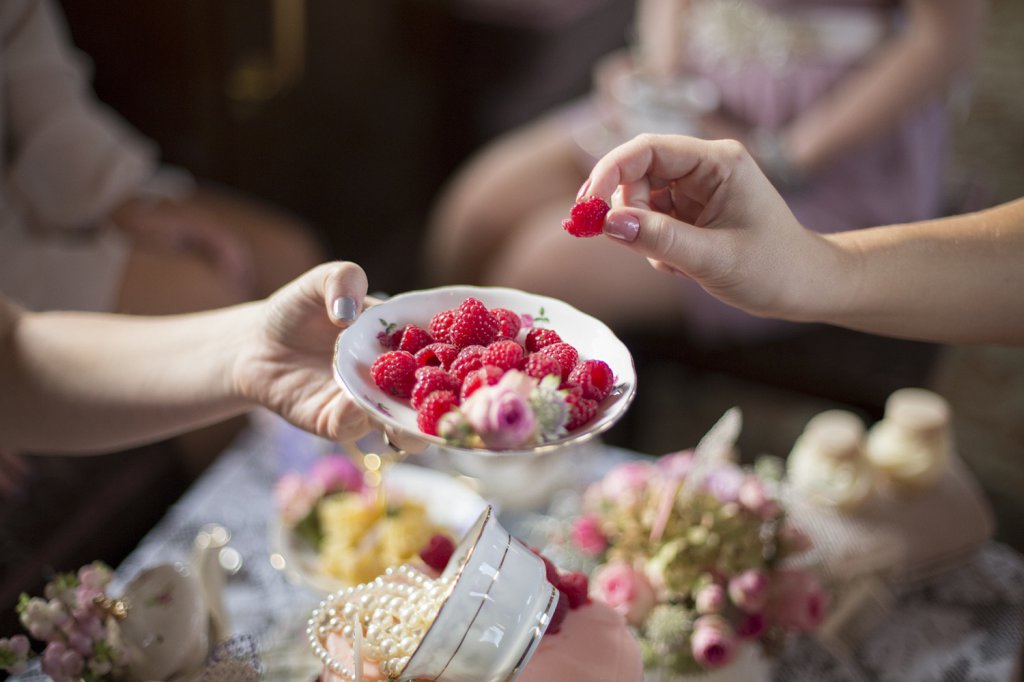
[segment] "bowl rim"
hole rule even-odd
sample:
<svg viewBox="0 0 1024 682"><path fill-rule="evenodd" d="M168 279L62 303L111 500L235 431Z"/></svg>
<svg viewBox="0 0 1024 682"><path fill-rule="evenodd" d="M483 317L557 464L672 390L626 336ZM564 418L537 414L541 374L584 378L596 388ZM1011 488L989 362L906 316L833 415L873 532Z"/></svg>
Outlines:
<svg viewBox="0 0 1024 682"><path fill-rule="evenodd" d="M332 370L336 383L344 389L361 408L370 411L374 406L371 399L348 385L340 368L340 359L346 331L359 323L360 319L369 312L393 302L433 295L464 292L467 297L480 292L504 295L525 296L540 302L550 302L586 319L598 326L611 338L624 349L629 371L628 381L622 382L613 387L611 397L619 387L625 384L627 388L618 395L614 405L616 412L615 418L598 420L578 431L556 440L521 449L492 450L452 445L443 438L424 433L418 429L412 430L391 416L387 420L387 425L407 433L413 437L457 452L487 457L518 455L544 455L564 448L569 445L586 442L604 433L617 423L633 403L637 390L637 376L635 360L627 345L601 320L560 299L515 288L466 285L449 285L403 292L365 309L349 328L340 332L335 340L332 357Z"/></svg>

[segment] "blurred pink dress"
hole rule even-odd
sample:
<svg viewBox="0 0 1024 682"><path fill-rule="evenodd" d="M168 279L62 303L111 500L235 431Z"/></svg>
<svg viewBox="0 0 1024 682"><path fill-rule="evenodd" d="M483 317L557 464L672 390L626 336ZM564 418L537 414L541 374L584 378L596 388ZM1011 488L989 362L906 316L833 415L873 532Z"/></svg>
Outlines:
<svg viewBox="0 0 1024 682"><path fill-rule="evenodd" d="M753 129L780 130L866 61L886 39L901 29L903 3L898 0L693 0L686 20L689 69L715 83L721 111ZM830 232L933 218L941 211L947 136L947 99L941 94L921 103L890 131L835 160L794 189L779 188L800 223L819 232ZM753 318L712 298L690 282L685 282L684 316L698 337L754 337L796 329L795 325Z"/></svg>

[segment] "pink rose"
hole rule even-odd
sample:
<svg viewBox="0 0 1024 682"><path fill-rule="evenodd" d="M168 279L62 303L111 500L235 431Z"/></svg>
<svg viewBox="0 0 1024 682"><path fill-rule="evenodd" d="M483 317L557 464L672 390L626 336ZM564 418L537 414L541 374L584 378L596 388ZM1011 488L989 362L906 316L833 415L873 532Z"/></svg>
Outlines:
<svg viewBox="0 0 1024 682"><path fill-rule="evenodd" d="M664 455L658 459L657 464L658 468L670 477L678 479L684 479L692 468L693 458L693 450L687 450L678 452Z"/></svg>
<svg viewBox="0 0 1024 682"><path fill-rule="evenodd" d="M601 530L599 518L593 514L584 514L574 520L571 530L571 536L574 543L581 551L590 556L598 556L607 548L608 542Z"/></svg>
<svg viewBox="0 0 1024 682"><path fill-rule="evenodd" d="M766 620L763 614L759 613L749 613L744 615L737 629L737 635L743 639L756 639L760 637L765 633L767 626Z"/></svg>
<svg viewBox="0 0 1024 682"><path fill-rule="evenodd" d="M623 561L615 561L601 566L595 571L591 581L591 594L625 617L631 625L640 625L656 603L656 596L653 588L644 574Z"/></svg>
<svg viewBox="0 0 1024 682"><path fill-rule="evenodd" d="M762 481L755 476L747 476L740 486L737 495L739 503L756 515L765 520L773 518L779 513L779 506L770 494Z"/></svg>
<svg viewBox="0 0 1024 682"><path fill-rule="evenodd" d="M528 401L529 396L536 384L536 380L523 373L513 370L505 373L496 385L481 387L468 398L461 408L468 422L489 448L498 449L512 449L530 444L536 436L537 421Z"/></svg>
<svg viewBox="0 0 1024 682"><path fill-rule="evenodd" d="M812 631L819 627L824 620L827 609L827 597L817 576L810 571L802 569L784 569L773 574L772 587L765 614L769 624L788 630L807 632Z"/></svg>
<svg viewBox="0 0 1024 682"><path fill-rule="evenodd" d="M341 454L328 454L316 459L308 472L307 479L308 483L318 487L323 495L345 491L357 491L363 487L363 479L362 474L348 456Z"/></svg>
<svg viewBox="0 0 1024 682"><path fill-rule="evenodd" d="M691 638L691 652L696 662L703 667L709 669L718 668L728 665L733 659L736 653L737 639L732 629L724 618L714 615L700 617L696 620Z"/></svg>
<svg viewBox="0 0 1024 682"><path fill-rule="evenodd" d="M726 603L726 594L725 590L721 585L715 584L709 584L699 590L696 595L695 600L695 605L698 612L703 615L714 614L721 612Z"/></svg>
<svg viewBox="0 0 1024 682"><path fill-rule="evenodd" d="M320 496L319 487L308 484L303 476L295 472L289 472L284 475L276 482L273 492L275 503L286 525L295 525L309 514Z"/></svg>
<svg viewBox="0 0 1024 682"><path fill-rule="evenodd" d="M631 461L616 466L606 474L601 483L601 488L604 498L614 503L629 504L638 500L655 473L655 467L644 461Z"/></svg>
<svg viewBox="0 0 1024 682"><path fill-rule="evenodd" d="M736 606L746 613L757 613L763 610L767 602L769 582L767 575L761 570L748 569L739 575L734 577L729 581L728 588L729 597Z"/></svg>

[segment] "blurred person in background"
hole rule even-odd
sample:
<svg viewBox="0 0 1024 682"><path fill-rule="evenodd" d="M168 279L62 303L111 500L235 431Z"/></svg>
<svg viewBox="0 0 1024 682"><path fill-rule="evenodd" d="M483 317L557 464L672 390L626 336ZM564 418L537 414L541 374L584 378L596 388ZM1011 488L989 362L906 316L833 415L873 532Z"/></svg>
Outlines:
<svg viewBox="0 0 1024 682"><path fill-rule="evenodd" d="M982 29L985 4L953 0L640 0L636 17L636 47L624 54L613 54L595 68L595 92L583 102L571 104L493 142L465 164L439 198L430 222L424 269L433 283L467 283L511 286L559 297L621 329L674 325L680 317L697 338L738 340L782 332L794 326L755 318L725 306L692 285L623 258L604 240L575 241L558 228L595 159L638 132L684 132L707 138L735 138L745 143L802 222L824 232L932 218L944 211L942 191L950 102L964 81Z"/></svg>
<svg viewBox="0 0 1024 682"><path fill-rule="evenodd" d="M0 72L4 84L0 114L4 172L0 185L0 292L30 310L74 310L162 315L202 310L264 297L323 259L319 244L298 220L227 191L201 188L187 172L159 164L159 149L98 100L90 88L87 60L74 49L58 7L52 0L11 0L0 3ZM238 421L219 429L204 431L179 442L190 469L202 468L240 426Z"/></svg>

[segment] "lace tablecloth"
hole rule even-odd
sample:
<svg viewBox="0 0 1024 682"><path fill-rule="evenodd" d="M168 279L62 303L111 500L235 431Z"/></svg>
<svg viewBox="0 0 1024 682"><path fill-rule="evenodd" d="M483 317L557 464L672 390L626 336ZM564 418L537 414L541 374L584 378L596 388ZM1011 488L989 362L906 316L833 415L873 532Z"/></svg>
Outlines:
<svg viewBox="0 0 1024 682"><path fill-rule="evenodd" d="M1011 678L1024 635L1024 558L1006 546L990 543L965 563L897 595L891 611L847 657L839 657L812 638L792 639L776 666L774 678L781 682L860 682L866 680L912 682L1003 681ZM233 633L258 640L268 679L313 680L316 663L301 645L304 622L320 596L290 581L271 565L268 526L272 510L271 490L274 481L289 465L322 451L325 444L270 419L245 432L176 504L116 571L123 581L148 566L165 561L188 561L197 532L207 523L219 523L231 532L230 546L241 555L241 568L226 580L224 599ZM634 453L607 447L580 469L580 475L591 479ZM506 518L505 524L513 529L522 519Z"/></svg>

